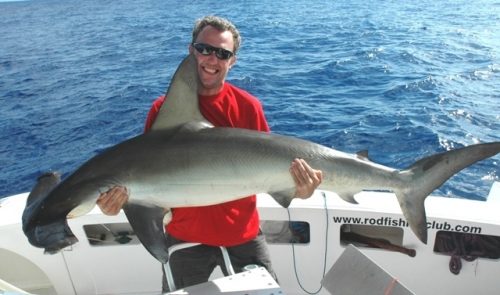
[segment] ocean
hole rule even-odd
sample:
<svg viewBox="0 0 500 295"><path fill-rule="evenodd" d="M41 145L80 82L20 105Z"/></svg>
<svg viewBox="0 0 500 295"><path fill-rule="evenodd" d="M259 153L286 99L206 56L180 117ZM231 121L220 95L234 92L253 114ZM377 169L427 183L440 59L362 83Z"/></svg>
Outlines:
<svg viewBox="0 0 500 295"><path fill-rule="evenodd" d="M261 1L84 0L78 1L33 0L29 1L0 1L0 198L30 190L40 173L57 170L67 175L88 159L110 146L141 133L146 115L153 100L164 93L177 66L187 53L194 21L202 16L213 14L229 18L238 26L243 38L242 48L227 80L250 92L260 99L273 132L300 137L346 152L368 151L373 161L396 168L404 168L424 156L480 142L500 141L500 0L456 1L389 1L371 0L305 1L301 0ZM433 193L442 196L484 200L493 182L500 178L500 155L468 167Z"/></svg>

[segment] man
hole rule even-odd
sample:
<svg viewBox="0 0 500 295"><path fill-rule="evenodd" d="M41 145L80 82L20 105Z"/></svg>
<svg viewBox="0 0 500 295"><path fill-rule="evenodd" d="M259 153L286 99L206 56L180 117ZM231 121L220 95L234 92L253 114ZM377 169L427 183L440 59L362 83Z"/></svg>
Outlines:
<svg viewBox="0 0 500 295"><path fill-rule="evenodd" d="M176 287L181 288L207 281L214 268L222 263L219 246L226 246L235 272L241 272L246 265L255 264L263 266L275 277L264 237L259 229L259 219L256 207L256 195L217 205L198 207L172 208L172 219L166 227L168 246L186 242L196 242L202 245L178 251L170 258L170 262ZM199 90L199 102L201 114L216 127L237 127L269 132L269 128L260 102L247 92L225 81L227 74L236 61L236 54L240 46L241 40L240 34L233 24L222 18L209 16L197 21L193 30L192 42L189 47L189 52L195 56L200 83ZM291 163L290 172L296 184L296 197L309 198L322 181L322 171L312 169L303 159L296 159ZM97 203L103 212L108 215L116 215L128 198L126 188L116 187L99 196ZM150 129L166 97L161 96L153 104L146 121L145 133ZM169 291L164 279L163 291ZM226 273L225 266L221 265L222 270Z"/></svg>

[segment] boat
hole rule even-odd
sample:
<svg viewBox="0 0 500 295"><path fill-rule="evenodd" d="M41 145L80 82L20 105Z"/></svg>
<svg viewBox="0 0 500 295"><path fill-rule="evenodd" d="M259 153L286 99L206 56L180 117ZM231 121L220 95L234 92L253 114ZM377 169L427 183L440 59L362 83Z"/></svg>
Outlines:
<svg viewBox="0 0 500 295"><path fill-rule="evenodd" d="M257 199L262 228L268 242L273 265L278 277L279 291L259 294L332 294L324 282L351 245L394 279L383 284L388 286L397 281L413 294L497 294L499 289L500 257L500 182L494 182L486 201L434 196L428 197L425 202L429 237L427 244L422 243L411 231L401 212L395 194L378 191L364 191L356 195L357 204L347 203L332 192L318 191L308 200L294 199L289 209L283 208L267 194L259 194ZM22 230L21 218L28 192L0 199L0 294L161 294L161 265L141 245L123 213L113 216L106 216L96 207L86 215L68 221L79 242L55 254L44 254L44 250L30 246ZM344 266L336 271L350 277L349 284L366 285L366 278L350 275L351 267ZM210 278L215 281L225 279L220 269L216 269ZM253 283L255 278L248 274L245 281ZM257 294L253 293L219 293L224 294Z"/></svg>

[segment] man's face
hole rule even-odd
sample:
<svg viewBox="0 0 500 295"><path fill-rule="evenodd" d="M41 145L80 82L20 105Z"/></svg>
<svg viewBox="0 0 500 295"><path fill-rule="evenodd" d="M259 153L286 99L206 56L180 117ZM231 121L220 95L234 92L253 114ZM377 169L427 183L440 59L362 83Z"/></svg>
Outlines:
<svg viewBox="0 0 500 295"><path fill-rule="evenodd" d="M193 53L197 61L198 70L201 86L199 90L199 94L204 95L214 95L220 92L222 88L225 79L230 69L237 59L234 55L228 59L222 60L217 57L214 52L209 55L203 55L200 53L190 45L190 53ZM228 50L233 52L234 48L233 34L229 31L220 32L220 31L211 26L206 26L200 33L194 43L203 43L211 46Z"/></svg>

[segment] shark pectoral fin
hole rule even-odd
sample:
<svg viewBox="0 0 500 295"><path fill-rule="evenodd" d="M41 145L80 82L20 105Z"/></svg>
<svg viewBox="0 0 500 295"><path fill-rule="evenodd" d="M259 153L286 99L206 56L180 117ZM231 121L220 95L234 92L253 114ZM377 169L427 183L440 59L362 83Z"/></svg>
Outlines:
<svg viewBox="0 0 500 295"><path fill-rule="evenodd" d="M135 233L143 245L150 253L154 257L159 261L164 264L168 261L168 249L166 241L166 237L164 231L163 219L166 212L164 208L155 206L153 207L128 203L124 205L123 209Z"/></svg>
<svg viewBox="0 0 500 295"><path fill-rule="evenodd" d="M282 207L287 208L288 208L291 202L294 197L295 191L293 190L283 190L285 191L281 191L269 193Z"/></svg>

